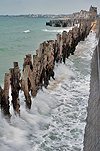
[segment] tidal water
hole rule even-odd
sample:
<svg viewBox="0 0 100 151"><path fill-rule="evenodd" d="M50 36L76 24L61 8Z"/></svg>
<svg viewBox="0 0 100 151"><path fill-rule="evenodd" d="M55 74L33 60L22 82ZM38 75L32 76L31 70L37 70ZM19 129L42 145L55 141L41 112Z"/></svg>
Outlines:
<svg viewBox="0 0 100 151"><path fill-rule="evenodd" d="M65 64L56 64L54 69L55 75L55 80L51 79L49 85L47 89L39 90L37 96L34 98L32 98L32 106L30 110L26 109L25 102L24 103L25 98L23 92L20 91L19 99L20 101L20 117L14 115L12 104L11 103L10 111L12 115L10 123L7 122L2 116L0 111L0 151L22 151L20 150L29 151L83 151L83 145L84 133L86 122L87 110L89 94L90 84L90 77L91 69L90 65L93 52L97 43L95 36L95 32L91 31L85 41L81 41L76 48L75 54L67 59ZM40 43L44 41L52 39L56 39L56 33L60 33L64 30L69 30L69 28L61 28L49 27L45 26L45 22L50 20L48 19L38 19L12 18L0 18L0 79L0 83L3 87L4 72L9 72L9 68L13 67L13 61L18 61L20 69L22 70L23 59L26 54L35 54L36 49L38 49ZM11 95L10 97L10 104L11 102Z"/></svg>

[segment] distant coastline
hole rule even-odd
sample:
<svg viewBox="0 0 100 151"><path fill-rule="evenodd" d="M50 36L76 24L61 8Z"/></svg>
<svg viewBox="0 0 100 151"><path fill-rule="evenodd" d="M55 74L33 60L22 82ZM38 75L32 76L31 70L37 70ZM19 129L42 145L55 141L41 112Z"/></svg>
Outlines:
<svg viewBox="0 0 100 151"><path fill-rule="evenodd" d="M58 15L50 14L41 15L43 14L31 14L27 15L0 15L0 18L47 18L58 19L62 19L60 20L64 19L62 20L71 19L79 19L79 18L83 19L87 19L89 17L85 18L87 17L76 16L73 14L67 14L69 15L62 14ZM100 18L100 14L99 14L97 18Z"/></svg>
<svg viewBox="0 0 100 151"><path fill-rule="evenodd" d="M12 18L72 18L72 14L67 15L63 14L58 15L50 14L44 14L46 15L38 14L30 14L26 15L0 15L0 19L1 17Z"/></svg>
<svg viewBox="0 0 100 151"><path fill-rule="evenodd" d="M72 18L79 19L86 19L90 18L93 19L100 18L100 12L98 15L97 12L97 7L93 7L92 4L89 10L90 11L82 10L79 12L74 13L70 14L57 14L59 15L51 14L43 14L45 15L41 14L31 14L17 15L0 15L0 19L1 17L12 18L52 18L56 19L54 18L67 19L65 18L69 19L67 18L72 19Z"/></svg>

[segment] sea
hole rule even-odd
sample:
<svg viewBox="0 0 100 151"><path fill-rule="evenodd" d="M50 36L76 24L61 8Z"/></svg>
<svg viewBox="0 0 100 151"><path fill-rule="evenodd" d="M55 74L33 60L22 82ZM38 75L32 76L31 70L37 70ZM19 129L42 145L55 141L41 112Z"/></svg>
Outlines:
<svg viewBox="0 0 100 151"><path fill-rule="evenodd" d="M95 48L97 44L96 33L91 30L91 31L85 40L78 43L74 55L72 55L67 59L65 64L63 63L56 63L54 68L55 76L55 81L51 78L49 82L49 85L46 90L43 86L42 90L39 90L35 98L31 97L32 101L32 105L30 110L26 108L24 95L21 90L19 95L20 109L20 117L15 115L13 109L11 101L12 100L11 93L11 87L10 90L10 99L9 97L10 105L10 113L12 114L11 118L9 122L4 118L0 111L0 151L22 151L20 150L29 151L83 151L83 144L86 122L90 85L91 63L91 59ZM59 33L61 34L64 30L68 31L72 29L72 27L63 28L61 27L54 27L46 26L46 22L50 20L50 18L0 18L0 85L4 88L4 77L5 73L9 73L9 68L13 68L13 62L18 62L21 73L22 74L23 62L25 55L29 54L34 55L39 47L39 44L45 41L50 40L56 40L56 34Z"/></svg>

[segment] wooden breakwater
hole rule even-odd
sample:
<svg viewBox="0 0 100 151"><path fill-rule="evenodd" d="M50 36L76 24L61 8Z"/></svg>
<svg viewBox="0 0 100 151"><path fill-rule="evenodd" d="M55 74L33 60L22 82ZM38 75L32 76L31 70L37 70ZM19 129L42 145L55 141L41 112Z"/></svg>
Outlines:
<svg viewBox="0 0 100 151"><path fill-rule="evenodd" d="M40 45L38 50L36 50L36 55L33 55L33 62L32 64L31 54L26 55L25 59L24 57L23 69L23 73L21 78L20 74L20 70L18 66L18 62L14 62L14 68L10 68L10 73L6 73L5 75L4 88L3 90L0 85L0 98L1 110L3 113L5 115L9 117L10 117L9 107L9 87L11 84L11 88L12 102L15 113L16 115L16 113L20 115L20 106L18 98L19 96L19 90L21 89L24 93L26 100L26 105L30 110L31 106L31 97L29 92L31 92L31 94L34 98L35 97L37 93L39 88L42 88L42 86L47 87L49 83L50 78L51 76L54 80L54 73L53 69L54 69L55 62L62 62L62 60L65 64L65 59L69 57L72 53L73 56L75 49L75 48L80 41L85 39L91 29L91 21L85 20L80 22L80 26L79 27L75 27L67 33L66 31L63 31L62 36L61 34L57 34L57 40L53 41L54 40L45 41L42 43Z"/></svg>
<svg viewBox="0 0 100 151"><path fill-rule="evenodd" d="M100 151L100 23L98 23L99 28L98 26L97 30L98 29L97 35L98 39L98 44L94 51L94 52L91 63L91 72L90 89L90 94L88 104L87 114L86 125L84 139L84 147L83 151Z"/></svg>

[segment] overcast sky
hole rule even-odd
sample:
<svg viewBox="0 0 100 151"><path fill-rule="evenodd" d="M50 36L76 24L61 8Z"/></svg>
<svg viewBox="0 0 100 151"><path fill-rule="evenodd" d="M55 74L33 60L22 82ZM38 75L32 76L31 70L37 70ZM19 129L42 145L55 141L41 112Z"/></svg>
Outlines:
<svg viewBox="0 0 100 151"><path fill-rule="evenodd" d="M70 14L75 12L79 12L81 10L86 10L88 11L91 5L92 5L98 8L98 13L100 13L100 0L0 0L0 15L10 15L14 14L12 15L27 14Z"/></svg>

